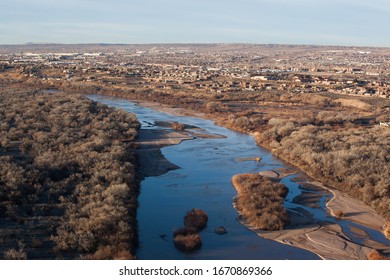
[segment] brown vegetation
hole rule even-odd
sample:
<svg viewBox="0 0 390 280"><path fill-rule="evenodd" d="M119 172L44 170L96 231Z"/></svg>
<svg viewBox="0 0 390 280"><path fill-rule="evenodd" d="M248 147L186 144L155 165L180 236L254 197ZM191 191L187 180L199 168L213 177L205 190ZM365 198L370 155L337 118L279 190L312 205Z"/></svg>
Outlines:
<svg viewBox="0 0 390 280"><path fill-rule="evenodd" d="M173 130L180 131L184 131L185 127L185 125L177 122L172 122L171 125L170 125Z"/></svg>
<svg viewBox="0 0 390 280"><path fill-rule="evenodd" d="M25 251L24 250L24 246L22 242L20 241L16 243L18 243L18 250L17 250L14 248L8 250L4 252L3 258L9 260L25 260L27 259L27 255Z"/></svg>
<svg viewBox="0 0 390 280"><path fill-rule="evenodd" d="M341 218L344 214L344 212L340 210L336 210L333 212L335 217L337 218Z"/></svg>
<svg viewBox="0 0 390 280"><path fill-rule="evenodd" d="M10 258L96 258L112 259L119 258L132 258L133 246L136 239L135 214L138 189L135 177L134 141L139 125L134 116L91 101L82 96L56 93L24 92L8 89L2 89L0 95L0 236L3 241L0 245L1 257ZM25 243L24 248L14 249L19 240ZM117 139L128 139L125 144Z"/></svg>
<svg viewBox="0 0 390 280"><path fill-rule="evenodd" d="M383 232L386 237L386 238L390 239L390 222L386 222L384 225L383 230Z"/></svg>
<svg viewBox="0 0 390 280"><path fill-rule="evenodd" d="M368 204L378 211L386 219L390 219L389 207L390 203L390 173L386 172L390 158L390 130L377 126L364 128L353 125L345 126L341 129L333 126L337 123L342 123L343 121L333 119L329 120L318 119L318 122L324 122L328 125L304 125L288 120L282 120L278 123L273 122L271 128L255 135L255 141L260 145L265 145L275 154L285 160L293 163L309 175L329 185L344 191Z"/></svg>
<svg viewBox="0 0 390 280"><path fill-rule="evenodd" d="M192 228L185 227L174 231L173 238L174 245L180 250L187 252L191 252L195 250L200 248L202 243L201 240L200 236L196 229Z"/></svg>
<svg viewBox="0 0 390 280"><path fill-rule="evenodd" d="M195 208L186 213L186 215L184 218L184 223L185 227L189 228L193 228L199 231L205 228L207 224L208 218L207 214L203 211L199 209L195 209Z"/></svg>
<svg viewBox="0 0 390 280"><path fill-rule="evenodd" d="M356 108L363 110L368 111L372 110L372 106L360 100L343 98L340 98L336 100L339 102L340 102L341 106Z"/></svg>
<svg viewBox="0 0 390 280"><path fill-rule="evenodd" d="M367 255L367 259L370 260L390 260L390 257L387 256L383 254L377 250L376 249L372 249L372 251Z"/></svg>
<svg viewBox="0 0 390 280"><path fill-rule="evenodd" d="M200 237L199 232L206 227L208 219L208 215L204 211L199 209L194 208L186 212L184 219L184 227L174 231L173 236L173 241L175 246L180 250L188 252L191 252L200 248L202 243Z"/></svg>
<svg viewBox="0 0 390 280"><path fill-rule="evenodd" d="M263 230L279 230L284 228L289 222L288 215L283 206L283 200L287 193L287 188L283 185L268 178L262 176L257 173L252 174L242 174L233 176L232 183L237 191L237 196L235 200L235 206L247 224L255 228Z"/></svg>

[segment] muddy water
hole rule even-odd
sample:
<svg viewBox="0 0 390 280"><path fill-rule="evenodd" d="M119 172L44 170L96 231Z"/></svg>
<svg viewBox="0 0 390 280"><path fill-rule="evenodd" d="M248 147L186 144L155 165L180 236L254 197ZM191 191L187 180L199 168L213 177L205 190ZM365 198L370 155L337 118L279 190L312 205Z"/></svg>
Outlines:
<svg viewBox="0 0 390 280"><path fill-rule="evenodd" d="M211 134L218 134L227 137L222 139L197 139L185 141L178 145L163 148L162 152L165 157L180 168L157 177L147 177L141 183L141 190L137 215L139 230L139 247L136 254L139 259L319 259L318 256L308 251L261 238L255 233L249 230L237 221L237 213L232 206L232 201L236 193L230 182L231 178L234 174L245 173L281 168L286 167L268 152L258 147L250 136L234 132L215 125L211 121L197 118L176 116L139 106L127 100L123 99L94 95L89 98L114 107L119 108L136 114L144 129L165 129L154 125L154 121L175 121L196 126ZM190 254L186 254L179 251L172 245L172 232L182 226L185 212L193 208L200 208L207 212L209 218L208 227L201 232L202 246L200 250ZM292 209L300 206L293 203L293 197L300 194L299 185L292 181L293 177L287 177L282 181L291 189L286 206ZM309 212L317 219L328 216L322 207L311 208ZM214 229L221 226L227 230L227 234L219 235L215 233ZM243 161L238 158L252 158L261 157L261 161Z"/></svg>

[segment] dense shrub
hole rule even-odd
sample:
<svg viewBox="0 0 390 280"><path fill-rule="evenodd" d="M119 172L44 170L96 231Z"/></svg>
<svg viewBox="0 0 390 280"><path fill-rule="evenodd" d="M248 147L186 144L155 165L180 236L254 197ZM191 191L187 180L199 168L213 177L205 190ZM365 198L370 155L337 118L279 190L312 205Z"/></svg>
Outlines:
<svg viewBox="0 0 390 280"><path fill-rule="evenodd" d="M174 245L180 250L188 252L191 252L195 250L200 248L202 243L199 234L196 229L192 228L185 227L174 231L173 238Z"/></svg>
<svg viewBox="0 0 390 280"><path fill-rule="evenodd" d="M268 178L264 177L257 173L252 174L242 174L233 176L232 183L237 191L237 196L235 200L235 206L247 224L257 229L268 230L279 230L284 228L289 222L288 215L283 206L283 200L287 193L287 188L283 185Z"/></svg>
<svg viewBox="0 0 390 280"><path fill-rule="evenodd" d="M183 251L190 252L194 251L200 248L202 243L200 236L198 232L205 228L207 224L208 218L207 214L202 210L194 208L186 212L184 219L184 227L174 231L173 236L173 240L174 244L178 249Z"/></svg>
<svg viewBox="0 0 390 280"><path fill-rule="evenodd" d="M301 126L297 125L286 132L286 124L274 122L271 128L255 135L255 140L258 144L270 148L273 153L285 160L294 164L311 176L325 183L348 193L353 196L362 200L375 209L386 219L390 219L389 207L390 203L390 173L387 172L390 160L390 130L378 126L370 127L352 127L335 130L330 126L323 126L307 125Z"/></svg>
<svg viewBox="0 0 390 280"><path fill-rule="evenodd" d="M207 214L203 211L199 209L195 209L195 208L187 212L184 218L184 223L185 227L192 228L193 228L197 230L201 230L205 228L207 224L208 218Z"/></svg>
<svg viewBox="0 0 390 280"><path fill-rule="evenodd" d="M386 238L390 239L390 222L386 222L384 226L383 227L383 232L386 237Z"/></svg>
<svg viewBox="0 0 390 280"><path fill-rule="evenodd" d="M13 248L18 239L27 241L24 250L29 258L42 257L35 253L38 242L47 251L44 256L48 258L116 258L131 257L136 236L135 220L136 198L138 190L135 174L134 141L139 124L133 115L93 102L82 96L59 93L24 92L3 90L0 94L0 199L0 206L7 210L0 217L0 223L13 219L14 223L7 222L7 228L0 228L0 236L7 238L10 232L18 232L15 238L0 244L1 255L6 258L23 257L21 253ZM33 221L27 223L27 218Z"/></svg>
<svg viewBox="0 0 390 280"><path fill-rule="evenodd" d="M21 249L18 250L14 249L8 249L4 254L4 259L11 260L23 260L27 259L27 256L25 252Z"/></svg>

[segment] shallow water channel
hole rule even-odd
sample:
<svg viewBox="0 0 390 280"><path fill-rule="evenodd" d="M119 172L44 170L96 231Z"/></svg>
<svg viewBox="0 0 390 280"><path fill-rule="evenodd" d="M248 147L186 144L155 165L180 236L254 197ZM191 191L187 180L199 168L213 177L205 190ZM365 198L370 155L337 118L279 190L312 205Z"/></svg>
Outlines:
<svg viewBox="0 0 390 280"><path fill-rule="evenodd" d="M211 121L199 118L178 116L172 115L137 105L125 99L104 96L90 95L91 99L135 114L142 125L142 129L167 129L155 125L154 121L178 122L199 127L208 133L222 135L227 138L215 139L196 139L185 141L178 145L169 146L162 149L162 154L171 162L180 167L163 175L154 177L147 177L142 181L137 216L139 231L139 247L136 253L138 259L320 259L317 255L305 250L262 238L238 222L238 214L231 204L236 193L230 182L233 175L288 167L285 164L273 157L271 153L257 146L251 136L238 133L216 125ZM172 240L173 231L183 226L183 218L186 212L193 208L199 208L205 211L209 218L207 227L200 233L202 240L202 248L194 253L184 253L177 250L174 246ZM323 196L311 207L295 203L294 198L303 192L310 193L309 189L301 190L300 183L293 179L298 175L286 176L282 181L289 189L289 194L284 205L292 211L299 210L305 212L315 220L320 220L339 223L346 232L349 228L349 222L337 220L329 216L325 208L325 200L329 198L330 193L324 192ZM219 235L215 233L214 229L221 226L227 230L227 234ZM242 161L236 159L261 157L261 161Z"/></svg>

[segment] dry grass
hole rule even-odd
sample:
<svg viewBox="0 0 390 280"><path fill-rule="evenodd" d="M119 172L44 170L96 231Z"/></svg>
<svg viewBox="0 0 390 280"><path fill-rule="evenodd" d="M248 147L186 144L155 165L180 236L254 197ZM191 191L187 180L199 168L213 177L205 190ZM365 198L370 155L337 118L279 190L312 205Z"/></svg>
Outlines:
<svg viewBox="0 0 390 280"><path fill-rule="evenodd" d="M24 251L23 248L19 248L19 250L14 249L10 249L4 252L4 259L11 260L25 260L27 259L27 255Z"/></svg>
<svg viewBox="0 0 390 280"><path fill-rule="evenodd" d="M192 228L193 228L199 231L205 228L207 224L208 218L207 214L203 211L199 209L195 209L195 208L186 213L186 215L184 218L184 223L185 227Z"/></svg>
<svg viewBox="0 0 390 280"><path fill-rule="evenodd" d="M186 212L184 219L184 223L185 227L174 231L173 236L173 240L174 244L178 249L186 252L190 252L196 250L200 248L202 243L200 236L198 232L206 227L208 219L207 215L204 211L199 209L194 208Z"/></svg>
<svg viewBox="0 0 390 280"><path fill-rule="evenodd" d="M97 251L93 254L87 255L82 258L82 259L89 260L130 260L134 259L134 255L129 251L129 248L127 244L123 243L115 247L113 246L108 245L104 246L100 246Z"/></svg>
<svg viewBox="0 0 390 280"><path fill-rule="evenodd" d="M340 210L335 210L333 213L336 218L341 218L344 214L344 212Z"/></svg>
<svg viewBox="0 0 390 280"><path fill-rule="evenodd" d="M377 250L376 249L372 249L372 250L367 256L368 260L390 260L390 257L387 256L383 254Z"/></svg>
<svg viewBox="0 0 390 280"><path fill-rule="evenodd" d="M339 99L335 100L341 104L341 106L348 107L350 107L360 109L365 111L369 111L372 110L372 106L369 104L367 104L367 103L357 99L339 98Z"/></svg>
<svg viewBox="0 0 390 280"><path fill-rule="evenodd" d="M386 222L383 227L383 232L386 237L386 238L390 239L390 222Z"/></svg>
<svg viewBox="0 0 390 280"><path fill-rule="evenodd" d="M184 131L185 129L185 125L177 122L172 122L170 126L173 130L178 131Z"/></svg>
<svg viewBox="0 0 390 280"><path fill-rule="evenodd" d="M249 225L255 228L265 230L279 230L284 228L289 222L287 211L283 207L283 199L287 194L287 190L285 186L279 183L273 181L268 178L264 177L257 173L252 174L243 174L233 176L232 183L238 194L235 201L235 205L238 211Z"/></svg>
<svg viewBox="0 0 390 280"><path fill-rule="evenodd" d="M173 235L173 241L175 246L180 250L187 252L191 252L200 248L202 243L201 240L199 233L194 229L185 227L187 228L182 228L175 231Z"/></svg>

